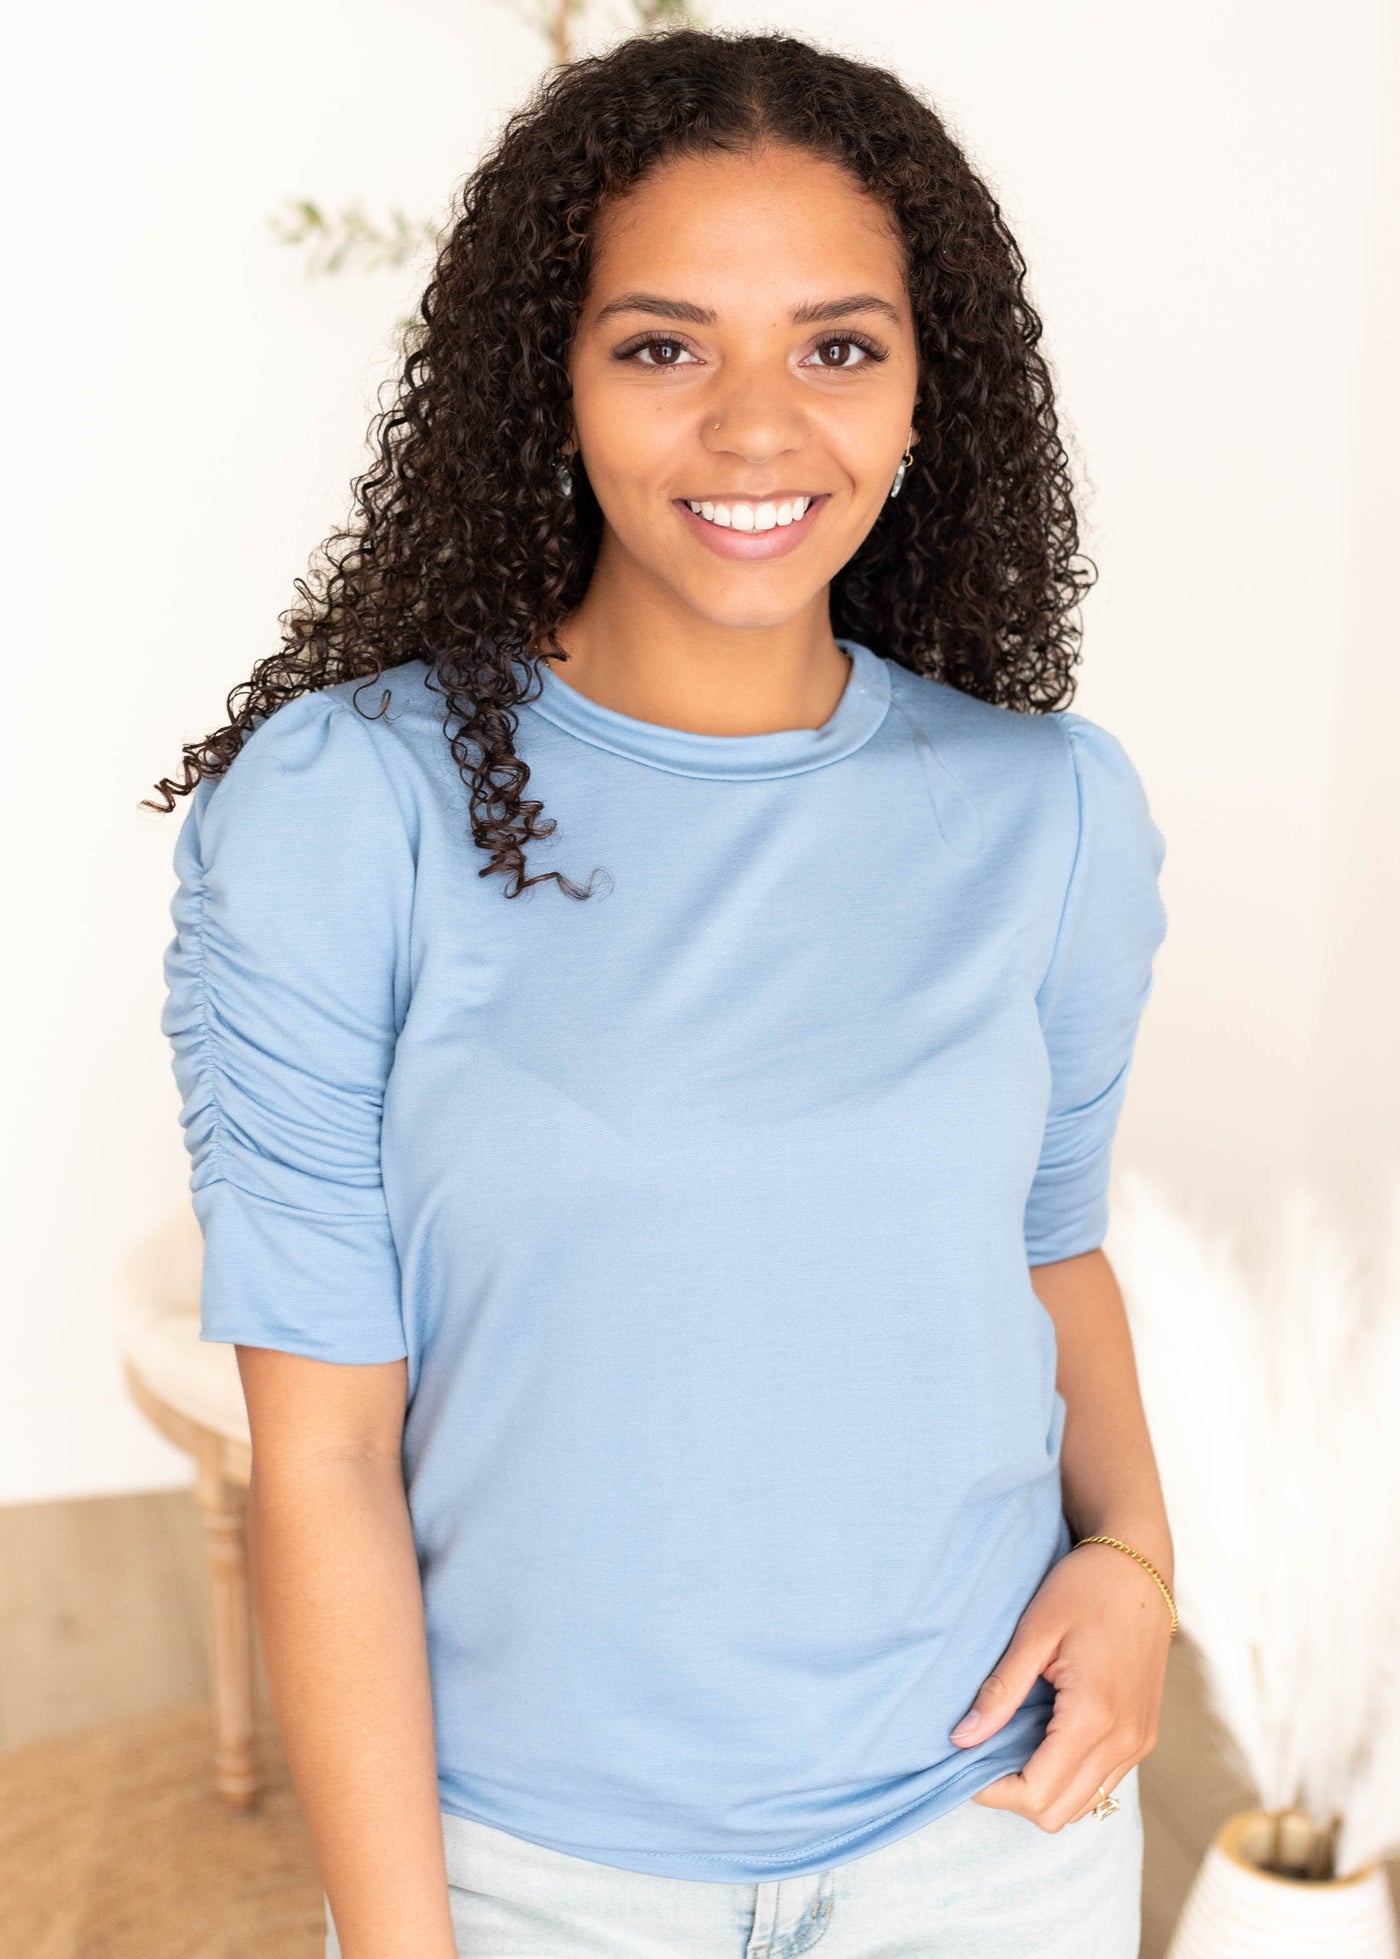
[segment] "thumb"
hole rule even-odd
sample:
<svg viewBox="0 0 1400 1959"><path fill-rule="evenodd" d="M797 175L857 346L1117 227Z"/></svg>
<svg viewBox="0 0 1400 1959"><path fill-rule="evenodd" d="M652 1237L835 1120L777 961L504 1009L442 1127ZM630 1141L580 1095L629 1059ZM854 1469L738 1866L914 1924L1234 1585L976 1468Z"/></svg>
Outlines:
<svg viewBox="0 0 1400 1959"><path fill-rule="evenodd" d="M979 1743L999 1731L1022 1703L1052 1652L1043 1640L1019 1631L1003 1654L996 1668L983 1682L970 1709L951 1731L950 1739L959 1746Z"/></svg>

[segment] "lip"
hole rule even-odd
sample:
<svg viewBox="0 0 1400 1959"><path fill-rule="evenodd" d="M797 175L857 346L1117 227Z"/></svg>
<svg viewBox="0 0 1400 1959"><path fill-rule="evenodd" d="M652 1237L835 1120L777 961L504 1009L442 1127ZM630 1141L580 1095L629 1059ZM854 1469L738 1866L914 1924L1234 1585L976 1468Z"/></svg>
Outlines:
<svg viewBox="0 0 1400 1959"><path fill-rule="evenodd" d="M786 526L775 525L771 530L761 533L743 532L715 525L691 511L684 499L675 499L675 505L683 520L708 548L718 556L733 560L769 559L782 556L797 548L810 531L829 498L829 492L815 497L802 518Z"/></svg>

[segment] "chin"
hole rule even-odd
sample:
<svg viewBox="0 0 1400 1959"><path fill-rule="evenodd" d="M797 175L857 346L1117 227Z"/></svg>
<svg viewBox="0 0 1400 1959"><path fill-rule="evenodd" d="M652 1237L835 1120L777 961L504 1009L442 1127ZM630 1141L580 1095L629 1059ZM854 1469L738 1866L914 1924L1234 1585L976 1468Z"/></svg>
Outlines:
<svg viewBox="0 0 1400 1959"><path fill-rule="evenodd" d="M676 596L685 609L705 620L708 624L725 630L754 632L782 628L801 616L812 604L816 594L805 591L785 599L774 597L764 604L737 594L731 605L716 604L712 594L701 597L686 594Z"/></svg>
<svg viewBox="0 0 1400 1959"><path fill-rule="evenodd" d="M674 557L653 569L656 586L686 608L722 625L737 627L779 626L799 615L828 589L830 573L816 578L810 565L799 569L795 561L779 560L746 564L717 559L692 573L689 566L679 582Z"/></svg>

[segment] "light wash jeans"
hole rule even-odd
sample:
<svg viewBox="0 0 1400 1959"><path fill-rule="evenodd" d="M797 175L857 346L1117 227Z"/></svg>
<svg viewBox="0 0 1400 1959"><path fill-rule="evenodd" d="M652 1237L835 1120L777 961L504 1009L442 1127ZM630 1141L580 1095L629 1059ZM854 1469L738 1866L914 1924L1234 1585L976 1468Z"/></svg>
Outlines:
<svg viewBox="0 0 1400 1959"><path fill-rule="evenodd" d="M967 1800L903 1837L819 1873L754 1884L698 1880L625 1871L538 1846L477 1822L443 1813L450 1901L458 1952L466 1959L789 1959L811 1952L815 1959L1138 1959L1140 1938L1142 1827L1136 1764L1113 1790L1122 1808L1104 1819L1087 1816L1052 1833L1020 1815ZM327 1959L342 1959L328 1910Z"/></svg>

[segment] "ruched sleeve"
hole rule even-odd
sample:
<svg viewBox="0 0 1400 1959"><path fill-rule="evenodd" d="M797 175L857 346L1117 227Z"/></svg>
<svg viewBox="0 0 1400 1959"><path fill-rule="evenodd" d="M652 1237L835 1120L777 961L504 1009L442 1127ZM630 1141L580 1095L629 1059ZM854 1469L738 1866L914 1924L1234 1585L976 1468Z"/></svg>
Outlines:
<svg viewBox="0 0 1400 1959"><path fill-rule="evenodd" d="M409 934L416 854L412 817L391 780L373 730L346 700L314 692L285 703L258 725L224 775L199 782L175 843L174 937L163 956L167 992L160 1024L172 1047L193 1201L204 1239L200 1338L274 1348L336 1362L373 1363L405 1357L399 1270L379 1161L383 1097L409 993Z"/></svg>
<svg viewBox="0 0 1400 1959"><path fill-rule="evenodd" d="M1166 916L1157 884L1166 849L1133 765L1116 737L1080 715L1064 711L1053 716L1062 726L1073 758L1079 809L1078 839L1052 958L1036 999L1051 1067L1050 1099L1042 1149L1024 1213L1028 1264L1044 1264L1098 1248L1106 1235L1112 1146L1125 1094L1141 1014L1151 991L1154 956L1166 932Z"/></svg>

